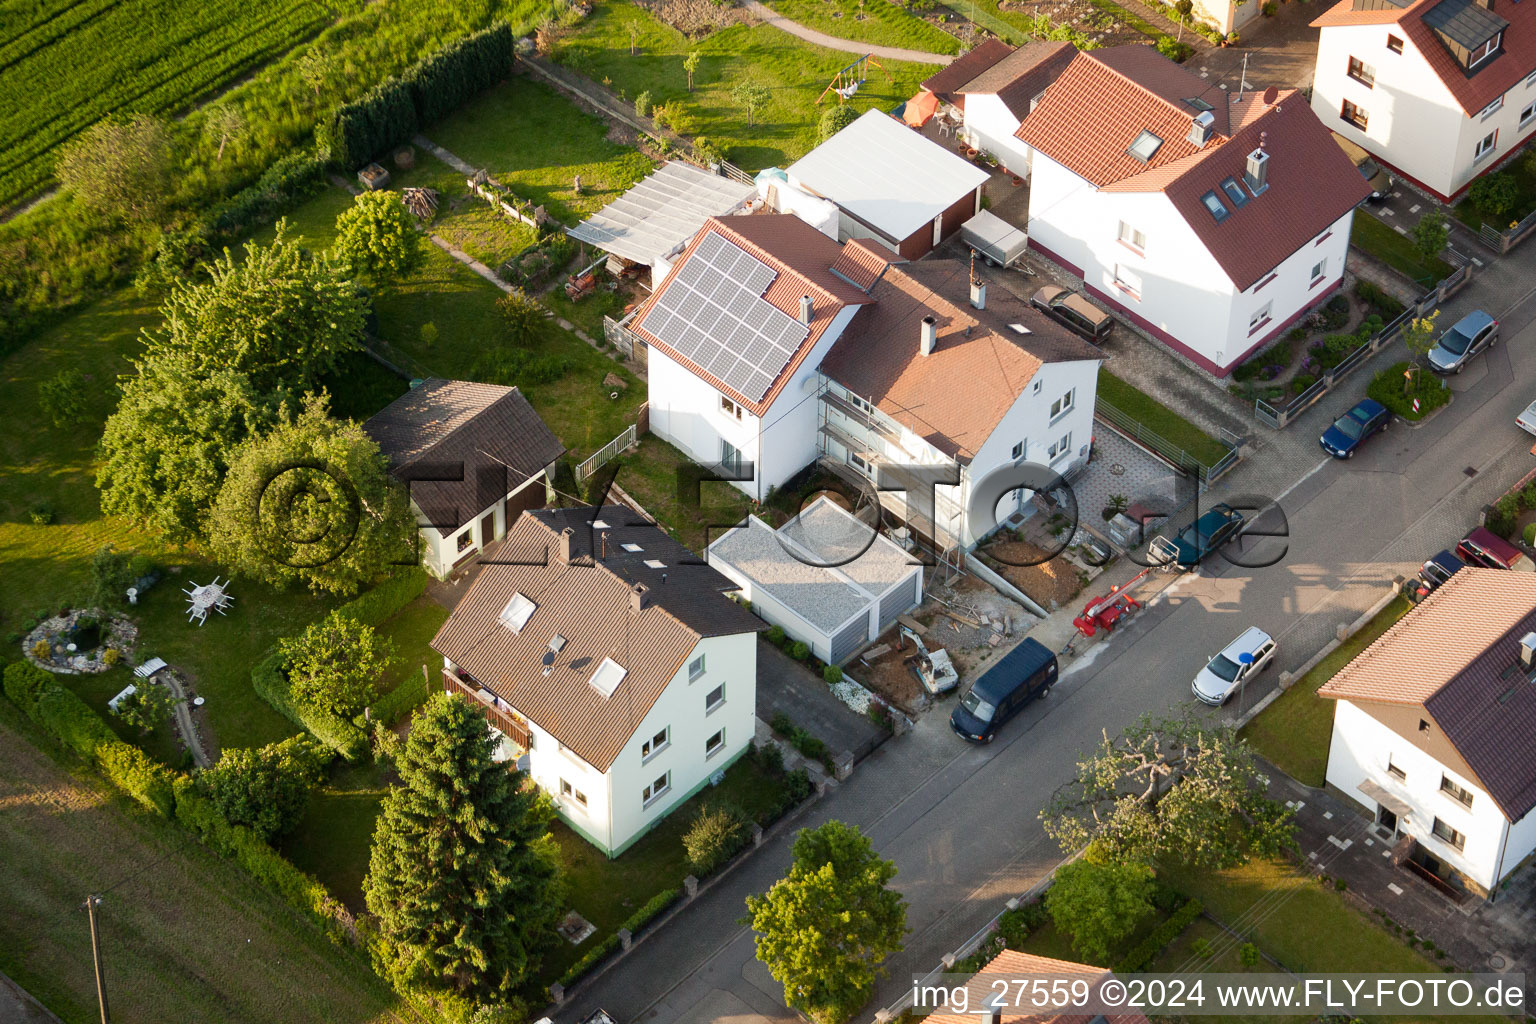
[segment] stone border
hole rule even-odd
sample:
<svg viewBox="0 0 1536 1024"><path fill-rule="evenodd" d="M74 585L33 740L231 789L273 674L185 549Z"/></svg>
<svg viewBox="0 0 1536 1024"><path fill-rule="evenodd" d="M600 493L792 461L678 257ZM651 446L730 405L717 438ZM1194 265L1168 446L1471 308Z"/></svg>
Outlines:
<svg viewBox="0 0 1536 1024"><path fill-rule="evenodd" d="M112 666L102 661L100 655L110 648L119 651L118 663L131 668L139 631L137 623L127 615L95 607L85 608L73 608L63 615L51 616L30 630L22 640L22 652L27 661L42 670L61 675L97 675L108 671ZM97 618L102 634L102 642L95 650L96 658L83 654L70 655L68 666L41 661L32 655L32 648L38 641L50 639L63 630L74 627L83 616Z"/></svg>

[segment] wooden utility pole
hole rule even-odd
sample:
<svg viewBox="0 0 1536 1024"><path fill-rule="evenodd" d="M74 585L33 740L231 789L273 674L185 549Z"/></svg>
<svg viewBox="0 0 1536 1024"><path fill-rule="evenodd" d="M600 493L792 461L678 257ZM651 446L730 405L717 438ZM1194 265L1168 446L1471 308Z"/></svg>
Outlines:
<svg viewBox="0 0 1536 1024"><path fill-rule="evenodd" d="M100 1011L101 1024L109 1024L108 1012L100 947L96 910L102 901L100 895L92 893L86 897L85 908L88 914L92 947L96 986Z"/></svg>

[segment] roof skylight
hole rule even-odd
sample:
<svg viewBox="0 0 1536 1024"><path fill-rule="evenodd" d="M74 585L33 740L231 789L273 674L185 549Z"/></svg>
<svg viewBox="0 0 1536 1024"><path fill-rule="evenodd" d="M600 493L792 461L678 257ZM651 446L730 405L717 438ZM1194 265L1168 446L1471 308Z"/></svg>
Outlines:
<svg viewBox="0 0 1536 1024"><path fill-rule="evenodd" d="M1214 109L1213 105L1202 99L1197 97L1184 98L1183 102L1190 107L1200 112L1210 111Z"/></svg>
<svg viewBox="0 0 1536 1024"><path fill-rule="evenodd" d="M1144 163L1150 162L1153 157L1163 143L1162 139L1151 132L1145 129L1140 132L1127 151L1132 156Z"/></svg>
<svg viewBox="0 0 1536 1024"><path fill-rule="evenodd" d="M661 569L666 568L666 563L657 559L648 559L643 563L648 567L652 569Z"/></svg>
<svg viewBox="0 0 1536 1024"><path fill-rule="evenodd" d="M627 670L610 658L605 658L589 680L591 686L606 698L610 698L627 674Z"/></svg>
<svg viewBox="0 0 1536 1024"><path fill-rule="evenodd" d="M1216 192L1212 190L1202 195L1201 200L1204 205L1218 223L1230 216L1230 212Z"/></svg>
<svg viewBox="0 0 1536 1024"><path fill-rule="evenodd" d="M1243 206L1250 198L1233 177L1222 179L1221 188L1235 208Z"/></svg>
<svg viewBox="0 0 1536 1024"><path fill-rule="evenodd" d="M499 619L503 625L515 632L521 631L526 625L537 606L534 602L518 591L509 601L500 614Z"/></svg>
<svg viewBox="0 0 1536 1024"><path fill-rule="evenodd" d="M632 553L640 552L644 549L640 545L632 543L623 543L621 546L624 551Z"/></svg>
<svg viewBox="0 0 1536 1024"><path fill-rule="evenodd" d="M1032 332L1022 323L1009 323L1009 328L1015 332L1022 335L1027 335Z"/></svg>

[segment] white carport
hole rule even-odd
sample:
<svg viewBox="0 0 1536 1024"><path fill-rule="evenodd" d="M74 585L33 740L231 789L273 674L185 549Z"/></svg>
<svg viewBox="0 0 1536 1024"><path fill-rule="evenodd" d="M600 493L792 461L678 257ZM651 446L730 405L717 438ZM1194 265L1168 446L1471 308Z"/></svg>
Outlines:
<svg viewBox="0 0 1536 1024"><path fill-rule="evenodd" d="M569 236L595 246L628 263L651 267L653 287L667 275L673 258L681 252L709 218L728 215L742 208L756 193L756 187L677 161L669 161L612 203L574 227L566 229Z"/></svg>
<svg viewBox="0 0 1536 1024"><path fill-rule="evenodd" d="M922 563L888 538L874 533L868 526L824 496L776 532L758 517L748 517L746 526L730 530L710 545L705 556L709 564L737 583L757 614L809 646L817 657L830 664L843 664L895 622L896 618L922 601Z"/></svg>

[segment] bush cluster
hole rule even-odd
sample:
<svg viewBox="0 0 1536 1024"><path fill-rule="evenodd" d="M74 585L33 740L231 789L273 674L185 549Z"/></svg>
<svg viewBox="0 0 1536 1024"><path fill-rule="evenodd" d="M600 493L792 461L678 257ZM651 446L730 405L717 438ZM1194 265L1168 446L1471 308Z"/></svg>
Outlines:
<svg viewBox="0 0 1536 1024"><path fill-rule="evenodd" d="M1030 934L1048 921L1048 912L1043 902L1037 901L1006 911L999 918L997 924L997 932L1002 937L1005 948L1017 951L1022 949Z"/></svg>
<svg viewBox="0 0 1536 1024"><path fill-rule="evenodd" d="M1513 533L1518 515L1522 512L1536 507L1536 482L1527 485L1521 490L1507 493L1496 502L1487 517L1485 525L1491 531L1501 536L1508 537Z"/></svg>
<svg viewBox="0 0 1536 1024"><path fill-rule="evenodd" d="M1240 382L1255 380L1272 380L1289 367L1294 355L1293 340L1288 336L1267 347L1234 369L1232 373L1233 379Z"/></svg>
<svg viewBox="0 0 1536 1024"><path fill-rule="evenodd" d="M301 708L293 698L285 657L274 648L252 670L252 684L257 693L276 710L295 724L309 731L315 738L351 763L367 756L369 749L368 734L352 721L316 708Z"/></svg>
<svg viewBox="0 0 1536 1024"><path fill-rule="evenodd" d="M783 711L774 713L771 723L773 731L785 737L801 754L809 759L821 762L831 770L831 753L825 742L794 723Z"/></svg>
<svg viewBox="0 0 1536 1024"><path fill-rule="evenodd" d="M117 788L132 797L145 807L168 819L174 817L174 773L153 759L140 748L120 741L104 744L98 751L97 758L103 772Z"/></svg>
<svg viewBox="0 0 1536 1024"><path fill-rule="evenodd" d="M1399 362L1377 373L1367 388L1367 395L1396 414L1410 420L1421 419L1450 400L1451 392L1443 380L1427 370L1416 371L1406 393L1404 373L1410 368L1408 362ZM1420 411L1415 413L1411 407L1415 397L1420 401Z"/></svg>
<svg viewBox="0 0 1536 1024"><path fill-rule="evenodd" d="M1357 297L1385 321L1394 320L1404 312L1405 308L1404 304L1370 281L1362 279L1357 281L1355 291Z"/></svg>
<svg viewBox="0 0 1536 1024"><path fill-rule="evenodd" d="M726 804L702 806L682 840L691 872L698 878L706 877L725 864L744 847L749 837L749 819L739 808Z"/></svg>
<svg viewBox="0 0 1536 1024"><path fill-rule="evenodd" d="M1203 912L1203 905L1197 900L1192 899L1186 903L1113 966L1113 970L1117 975L1143 970L1166 946L1180 935L1191 922Z"/></svg>

